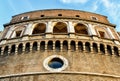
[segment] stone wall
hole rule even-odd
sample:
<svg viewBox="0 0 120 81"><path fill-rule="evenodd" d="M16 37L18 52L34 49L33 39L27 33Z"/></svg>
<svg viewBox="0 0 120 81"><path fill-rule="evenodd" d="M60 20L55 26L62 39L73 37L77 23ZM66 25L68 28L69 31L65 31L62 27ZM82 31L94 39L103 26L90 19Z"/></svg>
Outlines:
<svg viewBox="0 0 120 81"><path fill-rule="evenodd" d="M16 81L20 81L17 79L22 79L22 81L31 81L48 80L46 79L47 77L49 81L49 78L54 81L58 79L59 76L63 77L67 77L69 78L65 78L67 80L71 78L72 79L71 77L74 77L75 80L76 81L80 81L82 79L79 79L75 78L75 77L82 76L78 78L81 78L85 81L91 80L100 81L104 80L108 81L113 79L113 81L117 81L118 78L120 78L120 69L119 71L120 63L120 58L115 56L104 55L91 53L73 52L72 51L64 52L54 52L48 51L42 52L36 51L38 52L32 52L28 54L24 54L12 56L4 57L6 58L1 57L0 60L0 71L1 79L0 81L4 81L3 79L6 79L5 81L11 81L9 79L11 79ZM47 70L48 69L44 68L43 63L46 58L53 55L58 55L62 56L68 60L68 64L67 68L60 72L59 71L57 77L54 73L51 75L52 72ZM69 75L65 73L66 74L60 74L59 73L63 72L74 73ZM43 74L37 75L36 72L39 73L49 73L47 74ZM32 80L35 77L37 77L38 80ZM29 74L30 73L35 73L34 76ZM79 72L85 74L84 76L80 74L79 73ZM25 79L29 79L32 78L31 80L24 80ZM60 80L64 78L60 78L59 78ZM73 74L76 73L77 71L77 75L75 74ZM25 77L24 74L27 74ZM14 75L18 75L19 76L14 76ZM53 79L51 78L49 77L53 77ZM6 78L10 78L8 79ZM86 74L87 73L89 74ZM52 76L53 75L55 76ZM2 77L3 76L5 77ZM42 77L44 78L41 78Z"/></svg>

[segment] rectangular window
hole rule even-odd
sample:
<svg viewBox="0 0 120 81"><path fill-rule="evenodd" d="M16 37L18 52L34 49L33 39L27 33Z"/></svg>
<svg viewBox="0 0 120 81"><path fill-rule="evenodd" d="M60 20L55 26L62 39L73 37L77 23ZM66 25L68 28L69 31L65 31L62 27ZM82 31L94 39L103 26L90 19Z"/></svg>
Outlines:
<svg viewBox="0 0 120 81"><path fill-rule="evenodd" d="M97 21L98 21L98 18L93 16L91 16L91 19Z"/></svg>
<svg viewBox="0 0 120 81"><path fill-rule="evenodd" d="M16 37L20 37L22 30L18 31L16 31Z"/></svg>
<svg viewBox="0 0 120 81"><path fill-rule="evenodd" d="M25 16L20 19L22 20L26 20L30 18L27 16Z"/></svg>
<svg viewBox="0 0 120 81"><path fill-rule="evenodd" d="M101 31L99 31L99 34L101 38L105 38L105 32Z"/></svg>

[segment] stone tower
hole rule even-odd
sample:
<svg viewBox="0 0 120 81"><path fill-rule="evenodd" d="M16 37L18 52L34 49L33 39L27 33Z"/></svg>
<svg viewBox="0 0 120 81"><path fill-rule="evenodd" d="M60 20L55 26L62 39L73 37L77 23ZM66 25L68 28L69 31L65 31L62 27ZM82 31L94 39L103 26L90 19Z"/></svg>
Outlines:
<svg viewBox="0 0 120 81"><path fill-rule="evenodd" d="M41 10L28 12L20 14L13 16L11 21L8 23L4 25L4 29L5 30L0 33L0 81L120 81L120 38L119 34L115 29L115 25L111 24L107 19L107 17L102 15L89 12L81 11L77 10L57 9L51 9L49 10Z"/></svg>

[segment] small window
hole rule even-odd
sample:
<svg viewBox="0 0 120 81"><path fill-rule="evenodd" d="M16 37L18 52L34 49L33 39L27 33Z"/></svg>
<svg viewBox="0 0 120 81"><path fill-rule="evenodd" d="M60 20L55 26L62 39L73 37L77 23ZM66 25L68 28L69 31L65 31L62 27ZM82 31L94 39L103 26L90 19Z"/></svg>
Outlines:
<svg viewBox="0 0 120 81"><path fill-rule="evenodd" d="M105 33L103 31L99 31L99 34L101 38L105 38Z"/></svg>
<svg viewBox="0 0 120 81"><path fill-rule="evenodd" d="M42 17L44 17L44 15L39 16Z"/></svg>
<svg viewBox="0 0 120 81"><path fill-rule="evenodd" d="M18 31L16 31L16 37L20 37L22 30Z"/></svg>
<svg viewBox="0 0 120 81"><path fill-rule="evenodd" d="M53 58L52 60L48 62L48 66L51 68L55 69L60 68L62 67L64 63L63 60L62 60L59 58Z"/></svg>
<svg viewBox="0 0 120 81"><path fill-rule="evenodd" d="M30 18L27 16L25 16L20 19L22 20L26 20Z"/></svg>
<svg viewBox="0 0 120 81"><path fill-rule="evenodd" d="M93 16L92 15L91 19L97 21L99 19L97 18Z"/></svg>
<svg viewBox="0 0 120 81"><path fill-rule="evenodd" d="M62 16L62 14L58 14L58 16Z"/></svg>
<svg viewBox="0 0 120 81"><path fill-rule="evenodd" d="M78 15L76 15L76 17L81 17Z"/></svg>

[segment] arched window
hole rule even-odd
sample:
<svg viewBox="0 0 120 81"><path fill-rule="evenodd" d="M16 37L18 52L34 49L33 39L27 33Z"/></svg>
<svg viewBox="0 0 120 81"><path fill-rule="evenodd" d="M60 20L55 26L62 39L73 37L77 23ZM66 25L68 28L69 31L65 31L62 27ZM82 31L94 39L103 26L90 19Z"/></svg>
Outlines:
<svg viewBox="0 0 120 81"><path fill-rule="evenodd" d="M21 44L23 43L19 44L18 49L18 54L21 54L23 51L23 44Z"/></svg>
<svg viewBox="0 0 120 81"><path fill-rule="evenodd" d="M25 52L28 52L26 53L30 52L30 43L28 43L30 42L26 43L25 48Z"/></svg>
<svg viewBox="0 0 120 81"><path fill-rule="evenodd" d="M78 44L78 49L79 51L83 51L83 43L79 41Z"/></svg>
<svg viewBox="0 0 120 81"><path fill-rule="evenodd" d="M87 52L88 52L92 51L90 49L90 43L88 42L85 43L85 48Z"/></svg>
<svg viewBox="0 0 120 81"><path fill-rule="evenodd" d="M93 52L97 53L98 51L98 47L96 43L93 43Z"/></svg>
<svg viewBox="0 0 120 81"><path fill-rule="evenodd" d="M53 33L62 33L60 34L64 33L67 33L67 25L66 24L62 22L58 22L53 28Z"/></svg>
<svg viewBox="0 0 120 81"><path fill-rule="evenodd" d="M49 50L53 50L53 41L49 41L48 44L47 49Z"/></svg>
<svg viewBox="0 0 120 81"><path fill-rule="evenodd" d="M114 54L117 56L119 56L119 52L118 47L114 46L113 51L114 49Z"/></svg>
<svg viewBox="0 0 120 81"><path fill-rule="evenodd" d="M75 31L75 33L80 34L88 35L87 27L85 25L78 23L80 24L78 24L74 27Z"/></svg>
<svg viewBox="0 0 120 81"><path fill-rule="evenodd" d="M70 46L72 51L75 51L76 50L76 46L75 41L71 41Z"/></svg>
<svg viewBox="0 0 120 81"><path fill-rule="evenodd" d="M38 42L34 42L33 45L32 49L33 51L37 51L38 44L36 43Z"/></svg>
<svg viewBox="0 0 120 81"><path fill-rule="evenodd" d="M10 53L11 55L15 54L15 52L16 46L14 45L12 45Z"/></svg>
<svg viewBox="0 0 120 81"><path fill-rule="evenodd" d="M40 45L40 49L41 51L45 51L45 41L41 41Z"/></svg>
<svg viewBox="0 0 120 81"><path fill-rule="evenodd" d="M63 51L67 51L68 49L68 42L67 41L63 41Z"/></svg>
<svg viewBox="0 0 120 81"><path fill-rule="evenodd" d="M7 45L4 49L3 56L7 56L8 55L8 51L9 47Z"/></svg>
<svg viewBox="0 0 120 81"><path fill-rule="evenodd" d="M56 41L55 44L55 49L56 51L60 51L60 41Z"/></svg>
<svg viewBox="0 0 120 81"><path fill-rule="evenodd" d="M100 44L100 52L103 54L105 54L105 46L102 44Z"/></svg>
<svg viewBox="0 0 120 81"><path fill-rule="evenodd" d="M112 51L111 46L107 45L107 53L110 55L112 55Z"/></svg>
<svg viewBox="0 0 120 81"><path fill-rule="evenodd" d="M46 27L47 26L43 23L38 23L40 24L36 24L33 30L32 34L38 34L45 33Z"/></svg>

